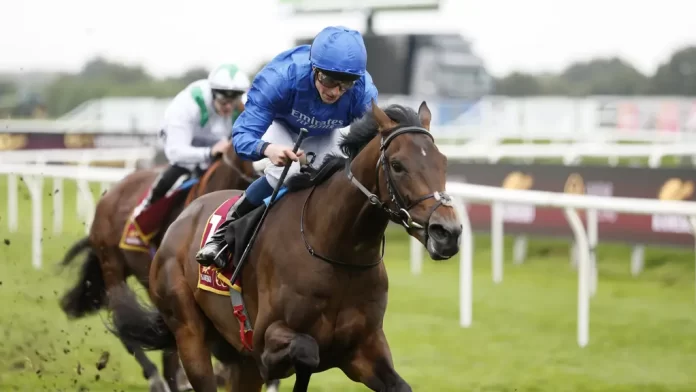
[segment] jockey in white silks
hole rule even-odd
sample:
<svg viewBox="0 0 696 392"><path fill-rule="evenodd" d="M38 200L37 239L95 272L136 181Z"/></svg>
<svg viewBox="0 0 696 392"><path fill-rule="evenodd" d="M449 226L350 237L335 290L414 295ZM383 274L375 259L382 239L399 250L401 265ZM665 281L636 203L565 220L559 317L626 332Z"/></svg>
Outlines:
<svg viewBox="0 0 696 392"><path fill-rule="evenodd" d="M233 124L240 114L245 96L250 87L250 78L234 64L221 64L213 69L207 78L193 82L175 96L165 111L164 120L160 135L164 145L164 153L170 165L158 176L149 194L136 210L135 215L167 194L181 176L189 175L195 170L205 171L215 156L229 148Z"/></svg>
<svg viewBox="0 0 696 392"><path fill-rule="evenodd" d="M326 27L314 39L312 45L301 45L283 52L271 60L254 78L244 110L235 123L233 129L233 145L237 154L243 159L257 161L267 157L273 164L266 167L264 176L252 183L232 208L226 219L196 256L199 263L208 266L214 263L221 269L227 264L227 257L217 257L226 244L224 238L228 225L263 204L263 200L271 195L278 182L286 162L293 161L286 178L300 171L299 159L310 155L314 156L313 162L320 164L328 154L342 154L338 146L342 135L340 129L349 126L352 121L361 117L370 109L372 100L377 101L378 91L366 69L367 55L363 39L359 32L345 27ZM306 128L308 132L301 150L296 154L292 152L294 141L298 136L300 128Z"/></svg>

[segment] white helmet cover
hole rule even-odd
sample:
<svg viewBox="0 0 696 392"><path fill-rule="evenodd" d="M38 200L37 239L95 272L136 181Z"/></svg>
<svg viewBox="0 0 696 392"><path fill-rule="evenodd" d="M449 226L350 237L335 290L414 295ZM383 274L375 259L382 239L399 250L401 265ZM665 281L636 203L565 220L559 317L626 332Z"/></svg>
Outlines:
<svg viewBox="0 0 696 392"><path fill-rule="evenodd" d="M213 90L240 91L245 92L249 90L251 84L248 76L235 65L227 63L228 64L222 64L214 68L210 73L208 77L208 80Z"/></svg>

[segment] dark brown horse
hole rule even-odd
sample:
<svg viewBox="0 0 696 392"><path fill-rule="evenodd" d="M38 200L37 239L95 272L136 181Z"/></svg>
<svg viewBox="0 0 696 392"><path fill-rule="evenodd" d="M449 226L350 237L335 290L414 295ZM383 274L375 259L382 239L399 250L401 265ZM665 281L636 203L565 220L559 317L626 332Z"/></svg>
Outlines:
<svg viewBox="0 0 696 392"><path fill-rule="evenodd" d="M219 205L240 192L236 191L213 192L194 201L168 229L151 267L149 294L158 311L146 311L136 300L126 286L121 286L121 294L112 314L113 330L125 341L147 349L177 348L187 375L196 392L216 391L210 352L224 363L236 365L237 371L233 377L234 391L260 391L264 380L285 378L296 373L295 391L306 391L311 374L338 367L351 379L377 391L411 391L410 387L394 369L390 349L382 326L387 303L388 279L382 256L384 235L389 221L403 225L408 233L419 240L434 259L447 259L458 253L461 225L445 190L447 158L439 152L429 131L431 114L424 101L418 111L394 104L384 111L373 103L372 110L352 125L340 147L347 157L329 157L317 171L295 175L287 182L288 192L272 206L254 244L239 281L253 330L253 349L245 352L230 298L198 289L199 267L194 258L209 218ZM247 235L242 219L254 220L260 209L239 220L233 236L238 242ZM240 248L238 244L230 244L238 259Z"/></svg>
<svg viewBox="0 0 696 392"><path fill-rule="evenodd" d="M99 310L107 304L107 295L112 288L126 281L132 274L144 287L148 287L149 270L153 255L148 252L122 249L119 244L126 222L141 198L154 181L159 172L158 168L134 171L112 187L98 202L89 235L77 241L67 253L61 264L66 267L81 251L88 251L87 257L81 268L80 276L74 287L61 298L61 308L72 320L85 317ZM257 175L251 162L242 160L236 154L233 148L229 148L219 159L215 160L189 191L180 194L150 243L156 249L169 225L188 204L200 196L213 191L228 189L246 189ZM136 358L150 384L151 391L165 391L165 383L154 365L139 347L131 347L124 342L127 348ZM170 350L163 353L163 373L170 390L176 391L175 373L179 367L178 356L175 351Z"/></svg>

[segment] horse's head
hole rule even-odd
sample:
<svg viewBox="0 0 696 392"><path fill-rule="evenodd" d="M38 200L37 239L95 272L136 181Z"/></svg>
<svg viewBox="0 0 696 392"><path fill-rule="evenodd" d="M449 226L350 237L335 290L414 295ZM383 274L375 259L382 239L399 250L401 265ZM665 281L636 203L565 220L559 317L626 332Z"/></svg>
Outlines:
<svg viewBox="0 0 696 392"><path fill-rule="evenodd" d="M384 198L388 195L389 201L382 200L383 206L390 214L393 220L403 225L409 234L418 239L426 248L432 258L436 260L448 259L458 252L462 226L452 205L450 197L445 193L447 159L438 149L430 132L431 113L425 101L420 105L417 115L412 109L399 106L389 107L384 111L372 102L372 114L377 124L381 140L378 167L378 193Z"/></svg>

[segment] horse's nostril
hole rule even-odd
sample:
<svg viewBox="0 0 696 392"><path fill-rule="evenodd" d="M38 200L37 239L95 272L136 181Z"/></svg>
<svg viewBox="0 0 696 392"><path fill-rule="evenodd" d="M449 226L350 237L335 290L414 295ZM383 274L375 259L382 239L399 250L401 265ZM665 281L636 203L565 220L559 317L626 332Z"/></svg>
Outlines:
<svg viewBox="0 0 696 392"><path fill-rule="evenodd" d="M443 240L448 238L450 234L448 230L446 230L444 226L440 224L431 224L428 229L430 235L433 239L438 240Z"/></svg>

